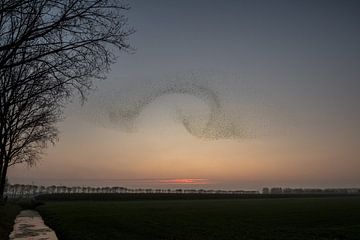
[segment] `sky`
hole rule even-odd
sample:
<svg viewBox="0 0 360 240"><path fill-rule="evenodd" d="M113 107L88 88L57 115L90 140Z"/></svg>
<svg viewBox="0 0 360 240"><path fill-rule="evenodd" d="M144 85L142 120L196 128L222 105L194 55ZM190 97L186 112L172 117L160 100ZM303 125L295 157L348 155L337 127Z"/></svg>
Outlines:
<svg viewBox="0 0 360 240"><path fill-rule="evenodd" d="M299 1L230 1L198 1L135 0L129 2L131 9L127 13L129 24L137 30L129 40L135 49L134 53L120 53L106 80L94 82L96 88L88 97L88 101L82 106L76 98L65 110L66 119L59 124L60 138L56 145L48 148L35 167L15 166L9 170L9 182L20 183L80 185L173 188L259 189L264 186L301 187L359 187L360 181L360 80L360 14L360 1L307 0Z"/></svg>

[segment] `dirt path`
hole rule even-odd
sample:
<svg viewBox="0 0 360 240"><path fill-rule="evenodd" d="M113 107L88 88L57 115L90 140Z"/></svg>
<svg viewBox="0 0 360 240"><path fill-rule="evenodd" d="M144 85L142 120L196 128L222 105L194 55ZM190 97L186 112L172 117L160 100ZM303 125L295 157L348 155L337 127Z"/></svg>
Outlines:
<svg viewBox="0 0 360 240"><path fill-rule="evenodd" d="M13 230L9 237L10 240L57 240L55 232L44 224L43 220L37 211L29 210L23 210L17 215L13 229Z"/></svg>

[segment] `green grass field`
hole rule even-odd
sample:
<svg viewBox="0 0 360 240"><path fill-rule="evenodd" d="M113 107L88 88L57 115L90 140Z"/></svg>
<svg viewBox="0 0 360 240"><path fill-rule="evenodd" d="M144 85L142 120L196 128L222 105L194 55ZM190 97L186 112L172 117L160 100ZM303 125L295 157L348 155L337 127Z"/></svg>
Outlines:
<svg viewBox="0 0 360 240"><path fill-rule="evenodd" d="M360 197L329 198L273 199L211 200L157 200L135 201L106 201L48 202L38 208L46 223L54 229L61 240L113 239L130 240L173 239L196 240L211 239L215 240L230 239L274 239L278 240L285 239L289 240L294 239L308 240L315 239L349 239L360 240Z"/></svg>

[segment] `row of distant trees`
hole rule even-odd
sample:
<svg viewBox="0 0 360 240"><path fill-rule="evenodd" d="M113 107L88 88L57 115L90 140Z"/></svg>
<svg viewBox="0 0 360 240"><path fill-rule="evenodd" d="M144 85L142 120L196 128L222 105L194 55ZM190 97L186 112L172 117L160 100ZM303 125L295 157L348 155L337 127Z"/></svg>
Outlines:
<svg viewBox="0 0 360 240"><path fill-rule="evenodd" d="M152 194L156 193L169 194L237 194L260 194L260 191L234 190L224 190L190 189L163 189L141 188L128 188L116 186L112 187L102 187L80 186L70 186L72 187L61 185L42 186L27 184L7 184L5 190L5 194L12 198L30 197L45 194L93 194L116 193L120 194L123 193L145 193ZM328 188L324 189L316 188L283 188L279 187L269 188L266 187L262 189L262 194L296 194L300 195L305 194L360 194L360 188Z"/></svg>
<svg viewBox="0 0 360 240"><path fill-rule="evenodd" d="M167 193L190 194L259 194L259 191L252 191L238 190L234 191L224 190L215 190L193 189L162 189L140 188L133 189L129 188L121 187L101 187L79 186L74 186L70 187L61 185L43 186L32 185L18 184L7 184L5 191L6 195L13 198L20 197L29 197L44 194L66 194L89 193L93 194L96 193L150 193L148 194L157 193Z"/></svg>
<svg viewBox="0 0 360 240"><path fill-rule="evenodd" d="M360 194L360 188L327 188L323 189L319 188L284 188L278 187L268 188L266 187L262 189L262 193L265 194Z"/></svg>

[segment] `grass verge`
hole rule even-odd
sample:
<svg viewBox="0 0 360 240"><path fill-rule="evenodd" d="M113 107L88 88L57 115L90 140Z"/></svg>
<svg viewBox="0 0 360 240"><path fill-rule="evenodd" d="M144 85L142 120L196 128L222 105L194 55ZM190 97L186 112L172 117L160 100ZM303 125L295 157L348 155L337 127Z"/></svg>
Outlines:
<svg viewBox="0 0 360 240"><path fill-rule="evenodd" d="M16 215L20 212L21 208L19 205L10 203L8 203L4 205L0 205L0 240L7 240L9 235L13 228L14 221L16 217Z"/></svg>

